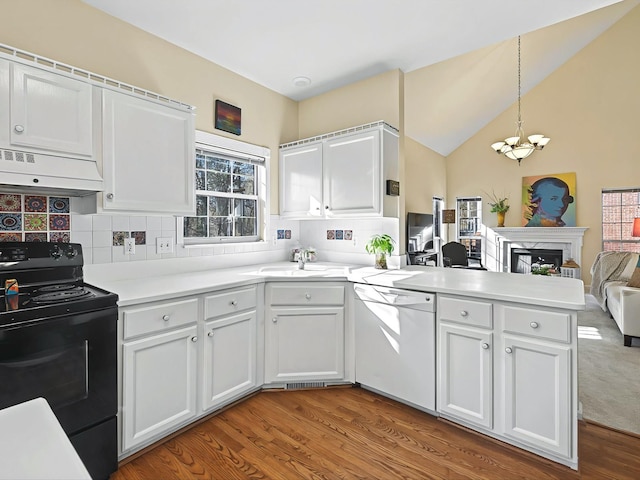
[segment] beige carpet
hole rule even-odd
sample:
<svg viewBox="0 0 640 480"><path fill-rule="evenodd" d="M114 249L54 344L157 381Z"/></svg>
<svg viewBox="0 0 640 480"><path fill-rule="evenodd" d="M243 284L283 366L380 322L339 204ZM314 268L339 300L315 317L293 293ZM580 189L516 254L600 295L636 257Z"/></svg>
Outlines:
<svg viewBox="0 0 640 480"><path fill-rule="evenodd" d="M584 419L598 422L617 429L630 431L640 435L640 339L634 338L631 347L623 347L623 337L613 319L599 307L594 297L586 294L586 310L578 313L578 347L579 399L582 403Z"/></svg>

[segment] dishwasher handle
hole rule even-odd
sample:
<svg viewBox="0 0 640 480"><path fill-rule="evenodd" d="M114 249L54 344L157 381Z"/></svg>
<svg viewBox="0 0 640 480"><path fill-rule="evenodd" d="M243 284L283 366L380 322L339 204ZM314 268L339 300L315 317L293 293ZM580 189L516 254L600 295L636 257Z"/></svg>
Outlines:
<svg viewBox="0 0 640 480"><path fill-rule="evenodd" d="M422 292L378 286L355 284L354 289L357 298L363 301L367 301L426 311L435 312L435 293Z"/></svg>

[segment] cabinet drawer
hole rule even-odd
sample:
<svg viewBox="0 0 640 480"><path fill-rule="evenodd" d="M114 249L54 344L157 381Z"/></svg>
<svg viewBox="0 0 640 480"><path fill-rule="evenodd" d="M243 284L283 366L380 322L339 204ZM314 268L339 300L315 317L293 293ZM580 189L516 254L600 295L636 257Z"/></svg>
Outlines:
<svg viewBox="0 0 640 480"><path fill-rule="evenodd" d="M443 321L448 321L486 328L492 328L492 304L487 302L465 299L455 298L438 295L438 301L437 308L438 318Z"/></svg>
<svg viewBox="0 0 640 480"><path fill-rule="evenodd" d="M126 309L123 313L123 323L124 339L130 338L136 336L160 331L196 322L198 309L197 304L198 300L194 298L188 300L162 303L138 308Z"/></svg>
<svg viewBox="0 0 640 480"><path fill-rule="evenodd" d="M571 342L571 336L570 332L571 324L571 318L570 314L555 312L508 306L504 306L504 331L506 332L559 341L567 343Z"/></svg>
<svg viewBox="0 0 640 480"><path fill-rule="evenodd" d="M228 290L209 295L205 297L205 319L209 319L234 313L250 309L255 309L257 302L257 291L255 285L247 288Z"/></svg>
<svg viewBox="0 0 640 480"><path fill-rule="evenodd" d="M296 306L301 305L344 305L344 286L340 285L305 285L293 284L273 285L267 285L268 291L268 297L270 305L292 305Z"/></svg>

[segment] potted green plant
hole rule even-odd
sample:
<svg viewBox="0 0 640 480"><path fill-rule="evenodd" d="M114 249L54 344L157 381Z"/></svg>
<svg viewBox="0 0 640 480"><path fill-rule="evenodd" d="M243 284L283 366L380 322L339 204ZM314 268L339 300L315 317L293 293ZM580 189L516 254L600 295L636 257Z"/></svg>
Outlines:
<svg viewBox="0 0 640 480"><path fill-rule="evenodd" d="M498 227L504 227L505 214L509 210L510 206L508 203L508 197L498 197L493 191L492 194L487 196L492 200L488 203L491 207L491 213L497 213Z"/></svg>
<svg viewBox="0 0 640 480"><path fill-rule="evenodd" d="M375 268L382 269L387 269L387 255L390 255L393 251L395 242L388 234L376 234L370 238L365 247L368 254L375 254Z"/></svg>

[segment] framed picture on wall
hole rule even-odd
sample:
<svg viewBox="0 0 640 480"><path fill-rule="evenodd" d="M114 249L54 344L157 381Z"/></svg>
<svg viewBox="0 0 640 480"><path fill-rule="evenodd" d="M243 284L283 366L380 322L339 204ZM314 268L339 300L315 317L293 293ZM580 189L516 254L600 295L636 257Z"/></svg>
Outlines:
<svg viewBox="0 0 640 480"><path fill-rule="evenodd" d="M237 107L224 102L220 100L216 100L215 105L214 120L215 128L221 130L237 135L241 135L241 109Z"/></svg>
<svg viewBox="0 0 640 480"><path fill-rule="evenodd" d="M553 174L523 177L522 188L522 225L526 227L576 227L576 173Z"/></svg>

